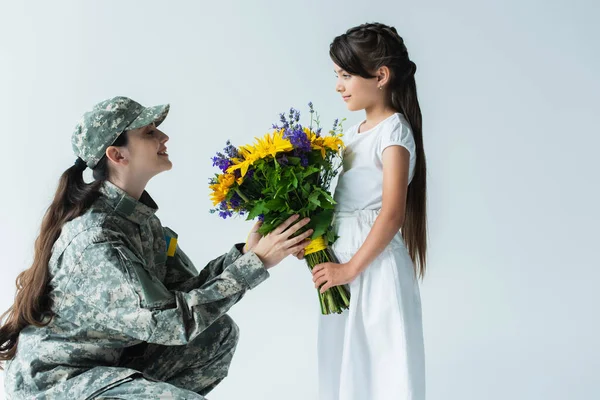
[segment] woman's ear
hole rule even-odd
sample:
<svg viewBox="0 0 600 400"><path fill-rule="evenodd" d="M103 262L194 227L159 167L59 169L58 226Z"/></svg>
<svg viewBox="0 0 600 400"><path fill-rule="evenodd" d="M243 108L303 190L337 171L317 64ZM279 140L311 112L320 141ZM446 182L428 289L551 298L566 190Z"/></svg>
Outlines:
<svg viewBox="0 0 600 400"><path fill-rule="evenodd" d="M122 147L110 146L106 149L105 155L106 154L107 159L118 165L128 165L129 161L126 153L126 149Z"/></svg>

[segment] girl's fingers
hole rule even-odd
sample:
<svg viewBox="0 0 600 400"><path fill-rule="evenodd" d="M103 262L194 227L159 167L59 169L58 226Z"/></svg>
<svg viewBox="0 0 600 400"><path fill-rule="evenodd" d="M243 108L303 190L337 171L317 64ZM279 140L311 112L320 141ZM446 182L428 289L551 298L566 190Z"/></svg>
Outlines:
<svg viewBox="0 0 600 400"><path fill-rule="evenodd" d="M321 286L320 293L324 293L326 291L333 286L328 282L322 287Z"/></svg>
<svg viewBox="0 0 600 400"><path fill-rule="evenodd" d="M321 277L317 279L315 283L315 288L319 289L322 285L327 283L327 279L325 277Z"/></svg>
<svg viewBox="0 0 600 400"><path fill-rule="evenodd" d="M314 267L313 266L312 272L313 276L320 271L324 269L324 264L319 264Z"/></svg>
<svg viewBox="0 0 600 400"><path fill-rule="evenodd" d="M320 272L314 275L313 276L313 282L315 282L315 284L317 280L324 276L325 276L326 271L320 271Z"/></svg>

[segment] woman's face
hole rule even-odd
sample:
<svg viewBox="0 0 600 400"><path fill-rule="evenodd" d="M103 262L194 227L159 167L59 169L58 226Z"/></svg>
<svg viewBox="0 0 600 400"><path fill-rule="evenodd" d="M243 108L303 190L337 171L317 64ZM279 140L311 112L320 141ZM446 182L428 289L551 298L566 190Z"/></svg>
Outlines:
<svg viewBox="0 0 600 400"><path fill-rule="evenodd" d="M124 157L128 159L128 167L133 175L150 178L161 172L172 169L172 164L167 153L166 142L170 139L167 135L152 124L145 127L133 130L127 132L128 136L128 142L126 147L122 149Z"/></svg>

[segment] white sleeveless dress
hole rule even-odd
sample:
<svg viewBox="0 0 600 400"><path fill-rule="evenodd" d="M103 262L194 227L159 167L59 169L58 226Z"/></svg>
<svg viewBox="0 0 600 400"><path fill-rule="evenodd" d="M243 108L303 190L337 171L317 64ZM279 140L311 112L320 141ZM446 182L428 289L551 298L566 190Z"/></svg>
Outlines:
<svg viewBox="0 0 600 400"><path fill-rule="evenodd" d="M320 315L318 337L319 400L425 400L425 366L420 294L411 259L399 232L385 249L349 286L351 294L351 307L340 315ZM410 154L409 182L413 177L416 158L414 138L409 124L402 114L396 113L369 130L358 134L359 124L347 130L344 137L346 145L343 169L335 191L336 209L333 225L339 237L332 248L341 263L349 261L366 239L382 205L382 153L386 147L397 145L407 148Z"/></svg>

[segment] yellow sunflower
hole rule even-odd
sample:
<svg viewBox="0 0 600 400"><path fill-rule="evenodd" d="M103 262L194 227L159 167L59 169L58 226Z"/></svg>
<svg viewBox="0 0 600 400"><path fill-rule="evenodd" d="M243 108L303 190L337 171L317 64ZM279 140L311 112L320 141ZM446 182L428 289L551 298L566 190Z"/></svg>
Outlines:
<svg viewBox="0 0 600 400"><path fill-rule="evenodd" d="M272 133L273 134L268 133L261 138L255 138L257 142L253 145L242 146L240 149L241 158L232 159L234 164L227 169L228 174L239 169L241 174L241 179L246 175L248 168L256 161L268 157L268 156L275 157L277 153L290 151L293 150L293 146L288 139L283 138L283 130L279 130Z"/></svg>
<svg viewBox="0 0 600 400"><path fill-rule="evenodd" d="M230 188L235 182L235 177L231 174L226 173L218 176L218 179L217 183L209 185L210 189L213 190L210 197L214 205L218 204L224 200Z"/></svg>
<svg viewBox="0 0 600 400"><path fill-rule="evenodd" d="M317 136L315 132L314 132L308 128L303 128L304 131L310 139L311 145L312 150L320 150L323 158L327 157L326 156L326 149L328 148L335 151L338 151L339 147L344 147L344 143L341 139L342 133L334 136Z"/></svg>

